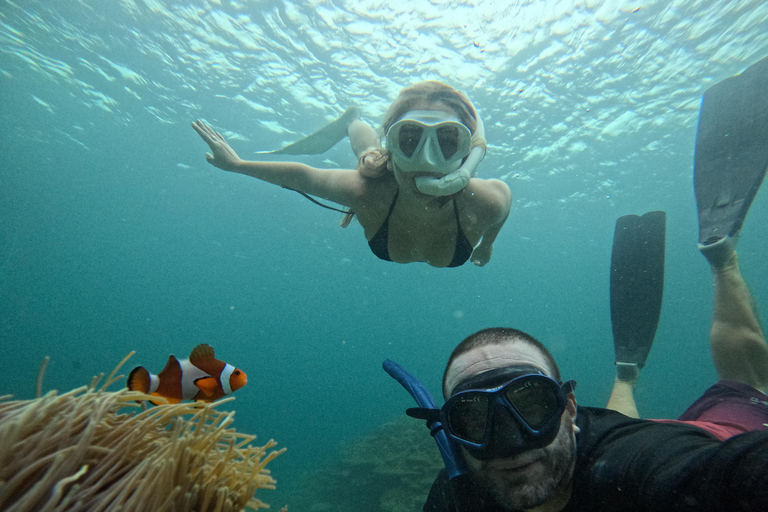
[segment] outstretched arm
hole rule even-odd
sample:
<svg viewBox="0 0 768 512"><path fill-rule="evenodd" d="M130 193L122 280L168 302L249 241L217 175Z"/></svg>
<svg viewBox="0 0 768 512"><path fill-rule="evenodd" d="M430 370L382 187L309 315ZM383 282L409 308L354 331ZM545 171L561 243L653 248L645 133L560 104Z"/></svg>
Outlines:
<svg viewBox="0 0 768 512"><path fill-rule="evenodd" d="M295 162L259 162L242 160L226 141L223 136L199 120L191 125L209 147L212 153L206 153L206 160L211 164L223 170L244 174L277 185L293 189L316 196L347 206L353 206L362 186L360 175L356 170L334 169L319 169Z"/></svg>
<svg viewBox="0 0 768 512"><path fill-rule="evenodd" d="M744 511L763 510L768 496L768 432L750 432L732 437L724 442L718 441L702 430L689 426L628 419L604 436L587 463L588 468L577 468L573 486L593 496L599 496L602 508L606 510L621 510L629 504L634 511L689 510L714 510Z"/></svg>

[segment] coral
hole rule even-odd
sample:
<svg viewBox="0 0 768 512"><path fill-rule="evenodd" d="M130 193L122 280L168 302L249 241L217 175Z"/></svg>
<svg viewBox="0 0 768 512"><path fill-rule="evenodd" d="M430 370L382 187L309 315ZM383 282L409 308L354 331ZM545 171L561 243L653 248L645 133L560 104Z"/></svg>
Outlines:
<svg viewBox="0 0 768 512"><path fill-rule="evenodd" d="M38 382L38 397L31 400L10 401L8 396L0 397L0 509L6 511L214 511L237 511L268 506L253 496L257 489L273 489L275 482L264 465L285 450L269 450L277 444L271 440L263 446L254 446L255 436L239 433L230 427L234 414L216 411L215 407L229 400L212 403L184 403L146 408L146 401L157 398L126 390L111 393L105 388L120 378L112 379L118 365L102 387L97 387L100 378L94 378L91 384L63 394L52 391L40 397L40 378Z"/></svg>
<svg viewBox="0 0 768 512"><path fill-rule="evenodd" d="M435 443L422 422L404 417L382 426L345 449L337 461L313 473L301 487L302 493L294 497L292 508L317 512L328 510L336 512L415 512L420 511L435 477L443 464Z"/></svg>

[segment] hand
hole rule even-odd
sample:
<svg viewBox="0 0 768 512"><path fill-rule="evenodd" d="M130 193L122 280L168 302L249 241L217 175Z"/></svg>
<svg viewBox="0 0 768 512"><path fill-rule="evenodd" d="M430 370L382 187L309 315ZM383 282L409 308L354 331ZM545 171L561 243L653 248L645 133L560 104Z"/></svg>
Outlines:
<svg viewBox="0 0 768 512"><path fill-rule="evenodd" d="M493 250L492 244L485 244L481 242L474 250L470 258L473 263L478 266L483 266L488 263L491 257Z"/></svg>
<svg viewBox="0 0 768 512"><path fill-rule="evenodd" d="M206 160L211 164L221 169L230 171L242 161L236 153L225 140L223 136L201 121L198 120L191 124L193 128L208 145L213 154L206 153Z"/></svg>

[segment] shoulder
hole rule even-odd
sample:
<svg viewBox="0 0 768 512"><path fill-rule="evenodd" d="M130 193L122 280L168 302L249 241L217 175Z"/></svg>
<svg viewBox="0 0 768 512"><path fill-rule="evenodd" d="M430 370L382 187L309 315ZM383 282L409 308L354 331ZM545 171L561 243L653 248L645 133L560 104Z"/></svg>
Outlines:
<svg viewBox="0 0 768 512"><path fill-rule="evenodd" d="M356 188L356 194L350 206L357 216L360 223L366 230L374 230L371 235L378 229L388 213L398 191L398 185L394 177L388 176L373 178L360 175Z"/></svg>
<svg viewBox="0 0 768 512"><path fill-rule="evenodd" d="M684 425L668 423L660 423L655 421L631 418L612 410L607 409L579 406L577 416L576 423L581 432L577 435L577 450L580 458L592 459L609 454L623 452L629 449L642 451L648 448L652 451L659 447L657 443L667 442L672 439L701 438L715 440L710 435L698 429Z"/></svg>
<svg viewBox="0 0 768 512"><path fill-rule="evenodd" d="M470 180L466 188L473 192L483 194L504 194L512 196L509 186L504 181L496 179L482 179L473 177Z"/></svg>
<svg viewBox="0 0 768 512"><path fill-rule="evenodd" d="M579 451L588 450L599 445L617 443L635 443L637 439L642 439L643 444L651 438L663 439L672 438L702 438L717 441L712 435L703 430L687 424L662 422L651 420L631 418L610 409L578 406L576 423L581 432L577 435L577 444ZM599 449L605 449L604 445Z"/></svg>
<svg viewBox="0 0 768 512"><path fill-rule="evenodd" d="M398 187L394 177L386 175L374 177L367 176L356 169L317 169L317 175L322 179L328 180L334 186L348 191L357 201L368 202L386 192L395 190Z"/></svg>
<svg viewBox="0 0 768 512"><path fill-rule="evenodd" d="M510 190L506 183L500 180L494 179L487 180L475 178L472 178L467 186L458 195L460 202L474 212L485 216L498 217L506 217L511 207L512 195Z"/></svg>
<svg viewBox="0 0 768 512"><path fill-rule="evenodd" d="M639 506L639 502L652 502L669 499L669 489L681 486L685 476L697 459L716 449L719 442L705 432L684 425L663 423L646 420L630 418L614 411L599 408L579 407L576 422L581 431L577 435L577 456L572 504L582 505L592 503L596 495L600 497L605 510L614 510L609 504L637 502L639 511L653 509Z"/></svg>

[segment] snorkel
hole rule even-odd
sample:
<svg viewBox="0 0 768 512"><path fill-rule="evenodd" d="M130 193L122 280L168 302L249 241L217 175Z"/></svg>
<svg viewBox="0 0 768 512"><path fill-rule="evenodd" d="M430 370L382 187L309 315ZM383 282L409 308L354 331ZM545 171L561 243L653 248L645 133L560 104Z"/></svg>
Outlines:
<svg viewBox="0 0 768 512"><path fill-rule="evenodd" d="M481 118L474 112L477 124L474 134L470 133L468 128L453 115L439 110L415 110L407 113L388 129L386 145L392 156L393 163L403 172L414 172L438 174L443 176L418 176L414 178L416 188L422 193L434 196L451 196L466 187L486 153L484 128ZM446 127L455 130L457 151L446 158L439 142L441 135L436 131ZM402 125L409 123L421 126L421 131L417 134L418 143L414 143L408 139L409 135L401 133ZM408 153L403 150L401 144L410 143L414 145Z"/></svg>
<svg viewBox="0 0 768 512"><path fill-rule="evenodd" d="M471 148L469 154L458 169L440 178L426 176L422 176L415 178L415 184L418 190L425 194L437 196L447 196L455 194L467 186L472 175L474 175L478 166L483 159L486 153L484 130L482 121L478 115L477 120L477 128L471 139Z"/></svg>

